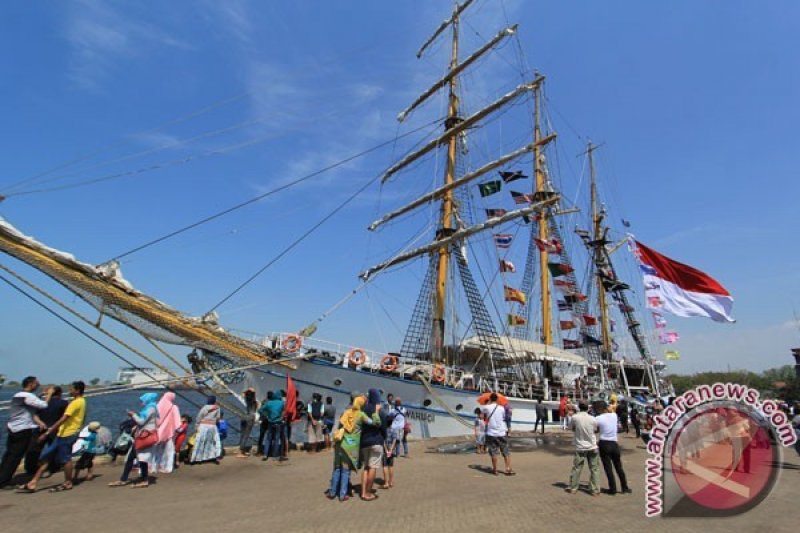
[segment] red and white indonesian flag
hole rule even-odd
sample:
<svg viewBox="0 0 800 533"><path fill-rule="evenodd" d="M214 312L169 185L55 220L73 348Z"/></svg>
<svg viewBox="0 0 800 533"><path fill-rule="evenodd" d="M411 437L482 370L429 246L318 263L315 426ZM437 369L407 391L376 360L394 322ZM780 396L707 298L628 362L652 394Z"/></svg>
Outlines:
<svg viewBox="0 0 800 533"><path fill-rule="evenodd" d="M668 312L680 317L708 317L717 322L735 322L731 315L734 300L729 292L710 276L692 267L669 258L643 245L637 241L633 241L635 245L635 252L640 262L647 304L649 308Z"/></svg>

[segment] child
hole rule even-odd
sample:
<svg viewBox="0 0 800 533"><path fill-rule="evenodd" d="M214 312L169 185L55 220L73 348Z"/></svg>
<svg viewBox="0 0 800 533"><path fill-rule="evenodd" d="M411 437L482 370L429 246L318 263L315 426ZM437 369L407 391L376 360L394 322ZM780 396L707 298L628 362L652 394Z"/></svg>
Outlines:
<svg viewBox="0 0 800 533"><path fill-rule="evenodd" d="M486 453L485 445L486 423L480 408L476 408L474 412L476 416L474 431L476 443L476 453L481 454Z"/></svg>
<svg viewBox="0 0 800 533"><path fill-rule="evenodd" d="M120 433L112 448L108 451L111 458L111 463L114 464L118 456L126 456L133 442L133 438L132 433L135 426L134 422L129 418L119 425Z"/></svg>
<svg viewBox="0 0 800 533"><path fill-rule="evenodd" d="M174 448L176 453L175 468L178 468L179 462L186 462L188 459L188 455L183 454L181 450L187 438L189 427L192 421L191 417L187 415L183 415L181 418L181 425L176 429L175 434Z"/></svg>
<svg viewBox="0 0 800 533"><path fill-rule="evenodd" d="M96 440L97 442L97 433L101 426L99 422L93 421L87 426L88 434L82 438L80 457L75 466L75 470L73 476L73 484L78 481L80 472L83 468L87 470L86 481L91 481L96 477L93 473L93 460L97 451Z"/></svg>

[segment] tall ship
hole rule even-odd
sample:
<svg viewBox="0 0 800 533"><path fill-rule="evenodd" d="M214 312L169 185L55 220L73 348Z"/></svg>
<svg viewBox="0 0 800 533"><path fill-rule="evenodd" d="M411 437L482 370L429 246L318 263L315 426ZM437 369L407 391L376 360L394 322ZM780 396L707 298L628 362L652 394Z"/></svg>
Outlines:
<svg viewBox="0 0 800 533"><path fill-rule="evenodd" d="M424 172L429 186L423 194L379 217L365 231L393 231L400 222L433 213L433 224L411 244L358 274L362 287L409 264L423 262L425 268L405 334L396 351L385 353L362 348L360 342L342 343L327 341L316 335L321 319L298 331L237 335L222 326L216 313L193 318L141 292L122 276L118 262L91 265L29 237L6 221L0 222L0 250L46 274L92 306L98 316L84 316L3 264L3 279L49 308L67 312L149 364L139 377L163 384L195 376L199 385L231 391L234 397L251 386L262 399L268 390L283 389L291 376L303 398L314 392L333 397L339 413L349 404L351 392L377 389L401 398L408 409L414 435L428 438L469 434L476 418L473 411L480 395L493 390L508 397L515 429L533 428L536 402L542 399L556 417L559 399L605 399L613 392L634 398L663 393L662 366L649 351L647 335L637 317L630 286L617 276L615 253L624 246L624 238L611 238L603 206L599 203L593 156L596 147L589 143L585 154L590 176L589 210L567 203L556 184L547 154L557 137L547 118L543 74L522 70L522 81L473 110L461 80L483 64L497 48L516 40L517 25L506 27L468 55L462 54L462 17L474 1L461 2L416 53L422 58L435 43L449 49L448 69L397 116L401 124L414 119L436 96L446 100L446 115L438 121L443 129L392 163L380 176L381 187L402 189L411 175ZM508 120L518 146L496 157L485 157L472 139ZM106 317L121 322L147 341L146 350L120 338L102 325ZM174 356L175 346L191 350L186 360Z"/></svg>

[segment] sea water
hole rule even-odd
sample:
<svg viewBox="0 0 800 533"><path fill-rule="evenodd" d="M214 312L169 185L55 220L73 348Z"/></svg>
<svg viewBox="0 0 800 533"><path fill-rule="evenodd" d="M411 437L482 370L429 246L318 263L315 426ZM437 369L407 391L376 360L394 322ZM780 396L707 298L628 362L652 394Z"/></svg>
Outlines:
<svg viewBox="0 0 800 533"><path fill-rule="evenodd" d="M140 390L135 390L97 396L87 398L87 411L84 426L93 420L110 429L115 439L119 432L119 425L126 420L128 411L138 411L142 407L138 397L148 391ZM188 390L184 391L176 391L176 402L182 415L187 413L194 421L199 410L206 402L206 396L196 391ZM229 426L228 436L222 445L229 446L238 445L239 437L238 431L240 422L234 413L226 413L223 405L223 414ZM8 417L8 410L0 410L0 455L5 451L8 430L6 424ZM5 388L0 391L0 401L8 400L18 391ZM255 439L258 435L258 427L252 432ZM228 403L237 403L232 398ZM153 392L163 393L163 390Z"/></svg>

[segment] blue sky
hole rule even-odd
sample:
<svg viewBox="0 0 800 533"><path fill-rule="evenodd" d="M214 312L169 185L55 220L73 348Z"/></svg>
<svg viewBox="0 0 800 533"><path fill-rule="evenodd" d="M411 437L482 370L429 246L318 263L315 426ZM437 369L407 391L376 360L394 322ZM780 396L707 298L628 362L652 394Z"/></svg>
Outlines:
<svg viewBox="0 0 800 533"><path fill-rule="evenodd" d="M72 2L4 5L0 8L0 104L3 114L0 177L0 214L25 232L91 263L100 263L146 241L430 122L442 115L444 102L438 96L399 128L394 116L443 72L447 47L441 39L421 61L414 58L417 48L448 14L450 2L138 2ZM603 199L617 228L621 217L631 220L636 237L667 255L709 272L728 288L736 300L734 325L674 318L669 324L681 333L681 361L670 366L676 372L745 367L757 370L790 363L789 348L800 344L792 309L800 309L796 207L798 193L796 157L800 63L795 22L800 13L797 2L681 1L659 4L636 2L562 2L478 0L465 16L463 54L470 52L510 22L520 23L519 36L463 78L465 107L471 113L538 70L547 76L547 112L560 139L549 156L555 178L570 203L585 204L585 165L578 155L588 138L603 145L596 157ZM359 187L434 129L428 128L281 194L126 259L122 272L139 288L188 313L202 314ZM376 216L430 188L442 162L434 156L381 188L373 186L220 310L223 325L258 332L299 330L357 286L356 273L393 253L427 222L411 218L375 235L364 230ZM51 380L113 375L120 364L4 286L0 288L0 371L14 378L32 372ZM322 324L319 337L383 350L397 350L425 268L420 261L378 280ZM473 131L469 164L475 166L523 143L529 117ZM92 186L18 196L12 194L106 177L110 178ZM77 304L74 299L26 267L4 257L6 263ZM633 273L630 260L620 252L621 270ZM584 224L578 215L563 224Z"/></svg>

